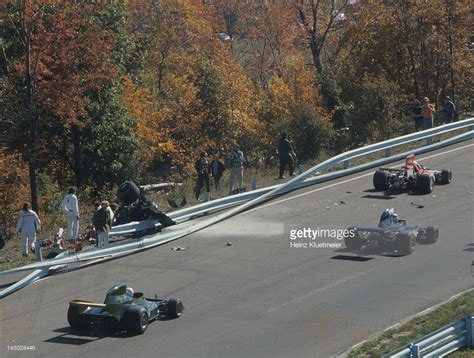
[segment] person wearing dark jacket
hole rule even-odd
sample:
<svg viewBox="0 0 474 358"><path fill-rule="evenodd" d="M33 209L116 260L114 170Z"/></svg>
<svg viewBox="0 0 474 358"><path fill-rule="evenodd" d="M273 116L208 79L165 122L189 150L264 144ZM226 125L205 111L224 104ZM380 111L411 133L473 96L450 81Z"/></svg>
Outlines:
<svg viewBox="0 0 474 358"><path fill-rule="evenodd" d="M415 125L415 130L418 131L422 130L423 128L423 124L422 107L421 102L417 99L415 99L412 110L414 115Z"/></svg>
<svg viewBox="0 0 474 358"><path fill-rule="evenodd" d="M224 170L225 172L225 167L223 162L219 159L217 155L215 155L213 160L210 165L210 170L212 177L213 177L216 191L221 190L220 181L223 175Z"/></svg>
<svg viewBox="0 0 474 358"><path fill-rule="evenodd" d="M289 175L293 177L294 167L296 155L290 142L288 139L288 135L284 132L281 137L278 147L278 153L280 162L279 175L278 179L284 179L283 175L287 165L289 166Z"/></svg>
<svg viewBox="0 0 474 358"><path fill-rule="evenodd" d="M98 248L104 248L108 247L109 243L109 233L111 226L112 222L111 221L111 217L108 209L109 205L108 201L101 201L101 208L94 213L93 220L93 224L96 230L97 234Z"/></svg>
<svg viewBox="0 0 474 358"><path fill-rule="evenodd" d="M206 152L201 152L200 157L196 160L195 164L195 168L198 176L196 189L195 190L195 194L196 200L198 200L202 187L206 184L205 201L208 201L209 199L210 188L209 175L210 170Z"/></svg>
<svg viewBox="0 0 474 358"><path fill-rule="evenodd" d="M454 119L456 112L456 107L454 103L448 95L443 106L443 111L445 119L445 124L450 123L454 121Z"/></svg>

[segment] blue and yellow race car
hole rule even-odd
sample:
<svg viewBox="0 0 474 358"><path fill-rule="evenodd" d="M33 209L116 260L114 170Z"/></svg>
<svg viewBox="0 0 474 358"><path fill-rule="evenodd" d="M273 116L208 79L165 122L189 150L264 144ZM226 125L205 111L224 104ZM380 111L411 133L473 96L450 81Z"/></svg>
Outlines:
<svg viewBox="0 0 474 358"><path fill-rule="evenodd" d="M81 300L76 300L70 301L67 317L71 328L82 329L94 328L99 329L108 329L118 331L126 331L131 334L143 334L147 329L149 322L159 319L172 319L180 317L184 309L182 301L174 298L167 299L149 298L145 298L142 292L134 292L132 288L123 283L119 283L107 291L104 303L97 303Z"/></svg>

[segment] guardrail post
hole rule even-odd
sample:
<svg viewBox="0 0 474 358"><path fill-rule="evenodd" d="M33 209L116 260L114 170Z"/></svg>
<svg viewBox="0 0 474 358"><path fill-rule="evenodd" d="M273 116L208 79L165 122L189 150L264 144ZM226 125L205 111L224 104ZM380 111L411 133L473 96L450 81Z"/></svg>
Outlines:
<svg viewBox="0 0 474 358"><path fill-rule="evenodd" d="M256 176L253 176L252 181L252 190L256 190L257 188L257 180Z"/></svg>
<svg viewBox="0 0 474 358"><path fill-rule="evenodd" d="M299 174L303 174L305 170L304 169L304 164L299 164L298 167L298 172Z"/></svg>
<svg viewBox="0 0 474 358"><path fill-rule="evenodd" d="M426 144L429 145L430 145L434 142L432 142L432 137L428 137L426 140Z"/></svg>
<svg viewBox="0 0 474 358"><path fill-rule="evenodd" d="M409 347L411 352L410 355L411 358L420 358L420 356L419 347L415 344L411 343Z"/></svg>
<svg viewBox="0 0 474 358"><path fill-rule="evenodd" d="M34 242L35 250L35 261L38 262L42 261L41 249L41 245L39 240L35 240Z"/></svg>
<svg viewBox="0 0 474 358"><path fill-rule="evenodd" d="M386 148L385 153L385 157L391 157L392 155L392 148L390 147L391 148Z"/></svg>
<svg viewBox="0 0 474 358"><path fill-rule="evenodd" d="M467 316L465 317L466 325L466 329L467 347L470 348L474 348L474 320L472 316Z"/></svg>
<svg viewBox="0 0 474 358"><path fill-rule="evenodd" d="M348 169L350 164L349 165L349 160L347 160L343 162L343 167L344 169Z"/></svg>

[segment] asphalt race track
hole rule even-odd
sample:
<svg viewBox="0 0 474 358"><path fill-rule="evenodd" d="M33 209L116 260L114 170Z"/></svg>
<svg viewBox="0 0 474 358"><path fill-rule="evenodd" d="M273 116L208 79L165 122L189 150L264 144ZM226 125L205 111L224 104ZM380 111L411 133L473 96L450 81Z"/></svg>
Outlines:
<svg viewBox="0 0 474 358"><path fill-rule="evenodd" d="M0 357L27 357L263 357L286 356L324 357L339 354L347 348L411 315L424 310L472 286L470 267L474 252L473 233L473 172L474 144L470 141L419 156L418 160L426 166L434 168L449 168L453 170L453 182L449 185L436 187L431 195L398 194L384 197L382 193L372 191L372 170L294 192L207 229L174 242L134 255L47 278L0 300ZM187 308L178 320L152 322L143 336L132 337L122 334L74 331L68 327L66 316L69 300L77 298L102 302L107 289L120 280L149 296L180 297ZM410 224L439 226L441 236L436 244L418 245L412 255L403 257L369 255L357 260L355 255L343 249L327 248L290 248L290 230L308 228L343 229L354 224L377 225L381 210L391 206ZM14 346L33 346L35 351L11 351ZM315 242L342 243L334 238L319 238ZM177 245L188 247L188 251L171 251ZM426 206L420 210L410 202Z"/></svg>

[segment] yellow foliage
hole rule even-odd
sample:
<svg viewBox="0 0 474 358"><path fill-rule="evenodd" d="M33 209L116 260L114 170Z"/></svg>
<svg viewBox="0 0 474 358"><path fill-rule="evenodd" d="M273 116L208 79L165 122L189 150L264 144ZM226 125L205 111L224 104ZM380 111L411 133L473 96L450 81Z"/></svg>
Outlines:
<svg viewBox="0 0 474 358"><path fill-rule="evenodd" d="M13 153L7 153L4 149L0 149L0 201L2 204L0 207L0 224L6 232L8 237L12 237L14 233L17 217L23 202L29 201L30 196L29 187L28 170L26 165L21 159L20 155Z"/></svg>

